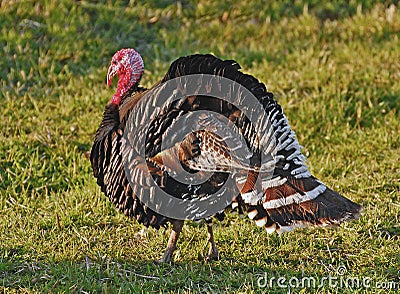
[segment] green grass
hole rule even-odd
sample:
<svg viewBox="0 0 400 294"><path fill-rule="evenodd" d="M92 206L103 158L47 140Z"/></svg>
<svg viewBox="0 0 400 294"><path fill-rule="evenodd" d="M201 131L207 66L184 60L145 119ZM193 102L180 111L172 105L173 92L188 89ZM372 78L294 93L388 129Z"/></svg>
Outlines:
<svg viewBox="0 0 400 294"><path fill-rule="evenodd" d="M7 293L91 292L226 292L257 293L261 292L328 293L395 293L393 289L373 289L377 282L394 282L400 288L400 124L400 5L370 1L340 1L333 4L321 4L317 1L287 1L265 4L258 1L247 4L237 1L129 1L65 1L44 0L40 1L0 1L0 106L2 110L0 141L0 289ZM206 228L196 223L187 223L180 239L175 265L156 266L150 261L161 256L167 241L169 230L140 232L143 227L119 214L100 191L92 175L90 164L84 155L90 148L105 105L114 92L105 86L106 72L112 53L127 46L136 48L142 54L146 68L142 83L149 87L163 76L171 62L178 57L193 53L213 53L220 57L238 60L244 70L263 81L280 102L304 149L312 173L338 191L364 206L365 212L359 221L346 224L338 229L299 230L282 236L268 235L249 220L232 215L216 226L215 233L222 260L205 264L201 259L206 238ZM371 288L324 287L283 289L276 286L272 289L260 288L256 281L266 273L270 277L313 277L320 280L329 275L339 278L335 270L339 265L347 268L347 277L366 277L371 279Z"/></svg>

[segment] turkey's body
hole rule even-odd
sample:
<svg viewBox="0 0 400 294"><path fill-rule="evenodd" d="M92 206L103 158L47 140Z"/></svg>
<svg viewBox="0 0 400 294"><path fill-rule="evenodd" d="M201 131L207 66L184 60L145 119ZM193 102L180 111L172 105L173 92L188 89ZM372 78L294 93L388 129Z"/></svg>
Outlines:
<svg viewBox="0 0 400 294"><path fill-rule="evenodd" d="M263 114L258 118L260 125L256 127L240 108L241 94L238 98L222 99L205 95L185 96L170 103L150 122L145 147L145 162L155 182L167 193L177 198L194 197L215 193L231 176L237 184L227 188L232 195L232 205L241 212L245 210L258 226L264 226L268 232L279 231L288 231L296 227L337 225L345 220L357 218L362 207L328 188L309 173L298 143L280 107L262 83L252 76L241 73L239 65L233 61L223 61L211 55L192 55L175 61L159 84L169 81L175 78L198 74L219 76L231 80L247 89L255 97L263 109ZM134 86L130 92L124 95L119 105L110 104L106 107L101 125L97 132L91 154L91 161L95 177L105 195L126 215L134 218L144 225L158 228L165 225L170 221L174 224L174 230L162 261L170 261L183 222L178 221L157 212L143 204L138 196L149 186L141 185L140 179L132 182L128 180L123 161L124 135L127 127L126 123L136 104L150 91ZM221 114L235 126L249 151L245 159L234 158L221 138L206 130L190 133L182 142L166 150L162 150L162 138L178 118L191 115L197 111L204 111ZM192 173L208 172L212 175L203 183L196 186L178 182L167 173L172 168L164 164L161 155L165 158L174 152L177 154L184 169ZM206 116L205 120L209 119L209 124L218 130L220 121L214 121ZM273 168L268 172L263 171L263 166L273 162ZM211 248L215 246L210 227ZM223 218L224 211L215 214L219 219ZM210 253L217 254L215 247ZM229 172L233 169L237 171L233 174Z"/></svg>

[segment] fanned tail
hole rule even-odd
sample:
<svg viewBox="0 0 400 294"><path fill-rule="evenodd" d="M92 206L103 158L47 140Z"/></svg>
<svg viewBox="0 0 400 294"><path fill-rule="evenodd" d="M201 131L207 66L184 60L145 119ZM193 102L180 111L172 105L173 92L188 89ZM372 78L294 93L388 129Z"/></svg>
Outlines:
<svg viewBox="0 0 400 294"><path fill-rule="evenodd" d="M266 188L263 192L259 193L257 197L253 197L253 202L249 202L249 193L255 193L252 191L241 195L245 203L250 204L248 208L248 216L259 226L264 226L269 233L276 231L279 233L290 231L296 228L312 226L338 226L343 222L349 220L358 219L362 211L362 207L325 186L324 184L313 177L303 178L298 179L293 177L288 177L284 183L276 186ZM254 203L254 199L258 199L258 204Z"/></svg>

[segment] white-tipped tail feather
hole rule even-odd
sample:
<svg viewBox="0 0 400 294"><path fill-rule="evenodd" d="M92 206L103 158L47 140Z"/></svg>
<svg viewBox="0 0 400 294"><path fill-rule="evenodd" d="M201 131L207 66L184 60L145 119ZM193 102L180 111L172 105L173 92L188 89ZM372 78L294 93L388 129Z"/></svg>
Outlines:
<svg viewBox="0 0 400 294"><path fill-rule="evenodd" d="M248 217L253 220L257 226L264 226L269 234L275 232L279 233L288 232L298 228L302 228L310 226L337 226L346 220L358 219L362 211L362 207L328 188L323 184L314 178L310 177L305 179L288 178L288 182L280 186L269 188L264 191L262 199L256 203L250 199L242 196L242 200L249 205L248 212ZM252 195L250 191L246 195ZM260 193L257 198L260 199Z"/></svg>

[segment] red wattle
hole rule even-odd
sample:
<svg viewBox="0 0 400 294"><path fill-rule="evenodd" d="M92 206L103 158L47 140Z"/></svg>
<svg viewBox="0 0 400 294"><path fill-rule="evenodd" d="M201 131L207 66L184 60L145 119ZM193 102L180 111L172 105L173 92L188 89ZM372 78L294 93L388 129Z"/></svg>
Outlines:
<svg viewBox="0 0 400 294"><path fill-rule="evenodd" d="M114 95L111 100L110 102L116 105L119 105L121 100L121 97L117 95Z"/></svg>

